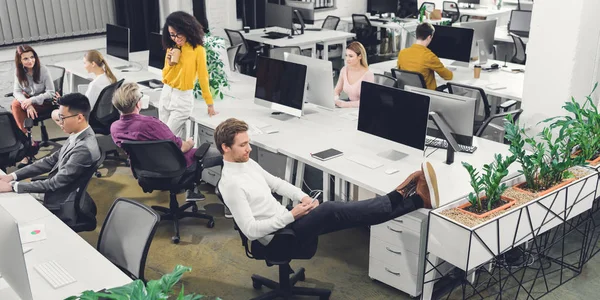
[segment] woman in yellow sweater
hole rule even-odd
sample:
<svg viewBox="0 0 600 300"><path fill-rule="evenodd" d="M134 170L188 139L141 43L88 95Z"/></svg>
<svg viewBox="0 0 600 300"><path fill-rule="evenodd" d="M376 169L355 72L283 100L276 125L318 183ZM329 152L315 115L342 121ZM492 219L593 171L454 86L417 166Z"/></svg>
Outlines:
<svg viewBox="0 0 600 300"><path fill-rule="evenodd" d="M186 122L191 114L194 104L193 89L196 77L199 81L203 97L208 107L208 115L212 116L216 114L209 86L209 76L207 68L207 58L206 51L203 45L204 32L202 27L195 17L182 11L177 11L168 16L163 28L162 39L163 46L167 51L164 67L162 73L164 86L160 96L159 107L159 119L168 126L176 136L183 136Z"/></svg>

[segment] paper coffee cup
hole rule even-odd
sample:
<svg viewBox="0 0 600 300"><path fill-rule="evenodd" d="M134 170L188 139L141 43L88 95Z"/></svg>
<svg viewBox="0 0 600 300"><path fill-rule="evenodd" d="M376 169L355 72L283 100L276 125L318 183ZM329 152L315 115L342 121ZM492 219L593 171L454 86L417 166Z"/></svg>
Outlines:
<svg viewBox="0 0 600 300"><path fill-rule="evenodd" d="M171 63L176 64L178 63L180 57L181 51L179 48L172 48L171 53Z"/></svg>
<svg viewBox="0 0 600 300"><path fill-rule="evenodd" d="M474 69L474 78L478 79L479 77L480 79L481 70L481 66L475 66Z"/></svg>

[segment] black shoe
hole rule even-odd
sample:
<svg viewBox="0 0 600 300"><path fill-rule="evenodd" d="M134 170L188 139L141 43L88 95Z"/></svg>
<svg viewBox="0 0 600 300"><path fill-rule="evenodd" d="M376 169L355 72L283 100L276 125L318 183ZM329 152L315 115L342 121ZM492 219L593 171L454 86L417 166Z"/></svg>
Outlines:
<svg viewBox="0 0 600 300"><path fill-rule="evenodd" d="M17 168L20 169L21 169L27 166L32 164L33 162L33 160L28 158L27 163L25 163L21 162L17 164Z"/></svg>
<svg viewBox="0 0 600 300"><path fill-rule="evenodd" d="M205 200L205 196L201 193L200 192L196 192L195 189L193 190L188 190L186 196L186 201L193 201L193 202L197 201L201 201Z"/></svg>

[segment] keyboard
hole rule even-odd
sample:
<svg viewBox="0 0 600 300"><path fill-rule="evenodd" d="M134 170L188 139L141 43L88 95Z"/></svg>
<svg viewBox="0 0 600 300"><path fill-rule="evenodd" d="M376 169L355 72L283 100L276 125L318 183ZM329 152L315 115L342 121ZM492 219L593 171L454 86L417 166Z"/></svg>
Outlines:
<svg viewBox="0 0 600 300"><path fill-rule="evenodd" d="M353 155L351 156L346 156L347 159L354 162L369 168L373 169L377 168L384 165L382 163L378 161L364 156L358 155Z"/></svg>
<svg viewBox="0 0 600 300"><path fill-rule="evenodd" d="M65 286L72 283L76 282L75 278L70 275L64 268L55 261L52 260L35 266L35 268L40 275L55 289Z"/></svg>
<svg viewBox="0 0 600 300"><path fill-rule="evenodd" d="M427 137L426 140L426 147L430 147L443 149L447 149L448 147L448 143L447 141L442 139L432 138ZM459 143L459 152L474 153L477 148L476 146L472 146L460 145Z"/></svg>
<svg viewBox="0 0 600 300"><path fill-rule="evenodd" d="M287 37L288 35L287 33L275 32L266 32L266 36L267 38L276 39Z"/></svg>

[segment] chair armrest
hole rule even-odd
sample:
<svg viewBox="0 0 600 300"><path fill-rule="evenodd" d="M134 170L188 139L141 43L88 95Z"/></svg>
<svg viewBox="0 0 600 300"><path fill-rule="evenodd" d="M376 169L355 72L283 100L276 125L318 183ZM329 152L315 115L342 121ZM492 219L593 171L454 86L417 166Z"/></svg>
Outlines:
<svg viewBox="0 0 600 300"><path fill-rule="evenodd" d="M516 100L509 100L500 104L499 107L503 112L507 112L509 108L510 108L514 106L518 103L517 102Z"/></svg>
<svg viewBox="0 0 600 300"><path fill-rule="evenodd" d="M12 93L8 93L3 96L5 97L13 97L13 93L11 92Z"/></svg>
<svg viewBox="0 0 600 300"><path fill-rule="evenodd" d="M202 160L208 151L210 147L210 143L203 143L196 151L194 155L198 160Z"/></svg>
<svg viewBox="0 0 600 300"><path fill-rule="evenodd" d="M500 118L504 118L509 115L513 114L514 115L519 115L524 111L521 109L516 109L518 110L514 110L497 114L491 116L487 119L484 122L475 135L479 137L481 137L481 136L489 124L494 120Z"/></svg>

